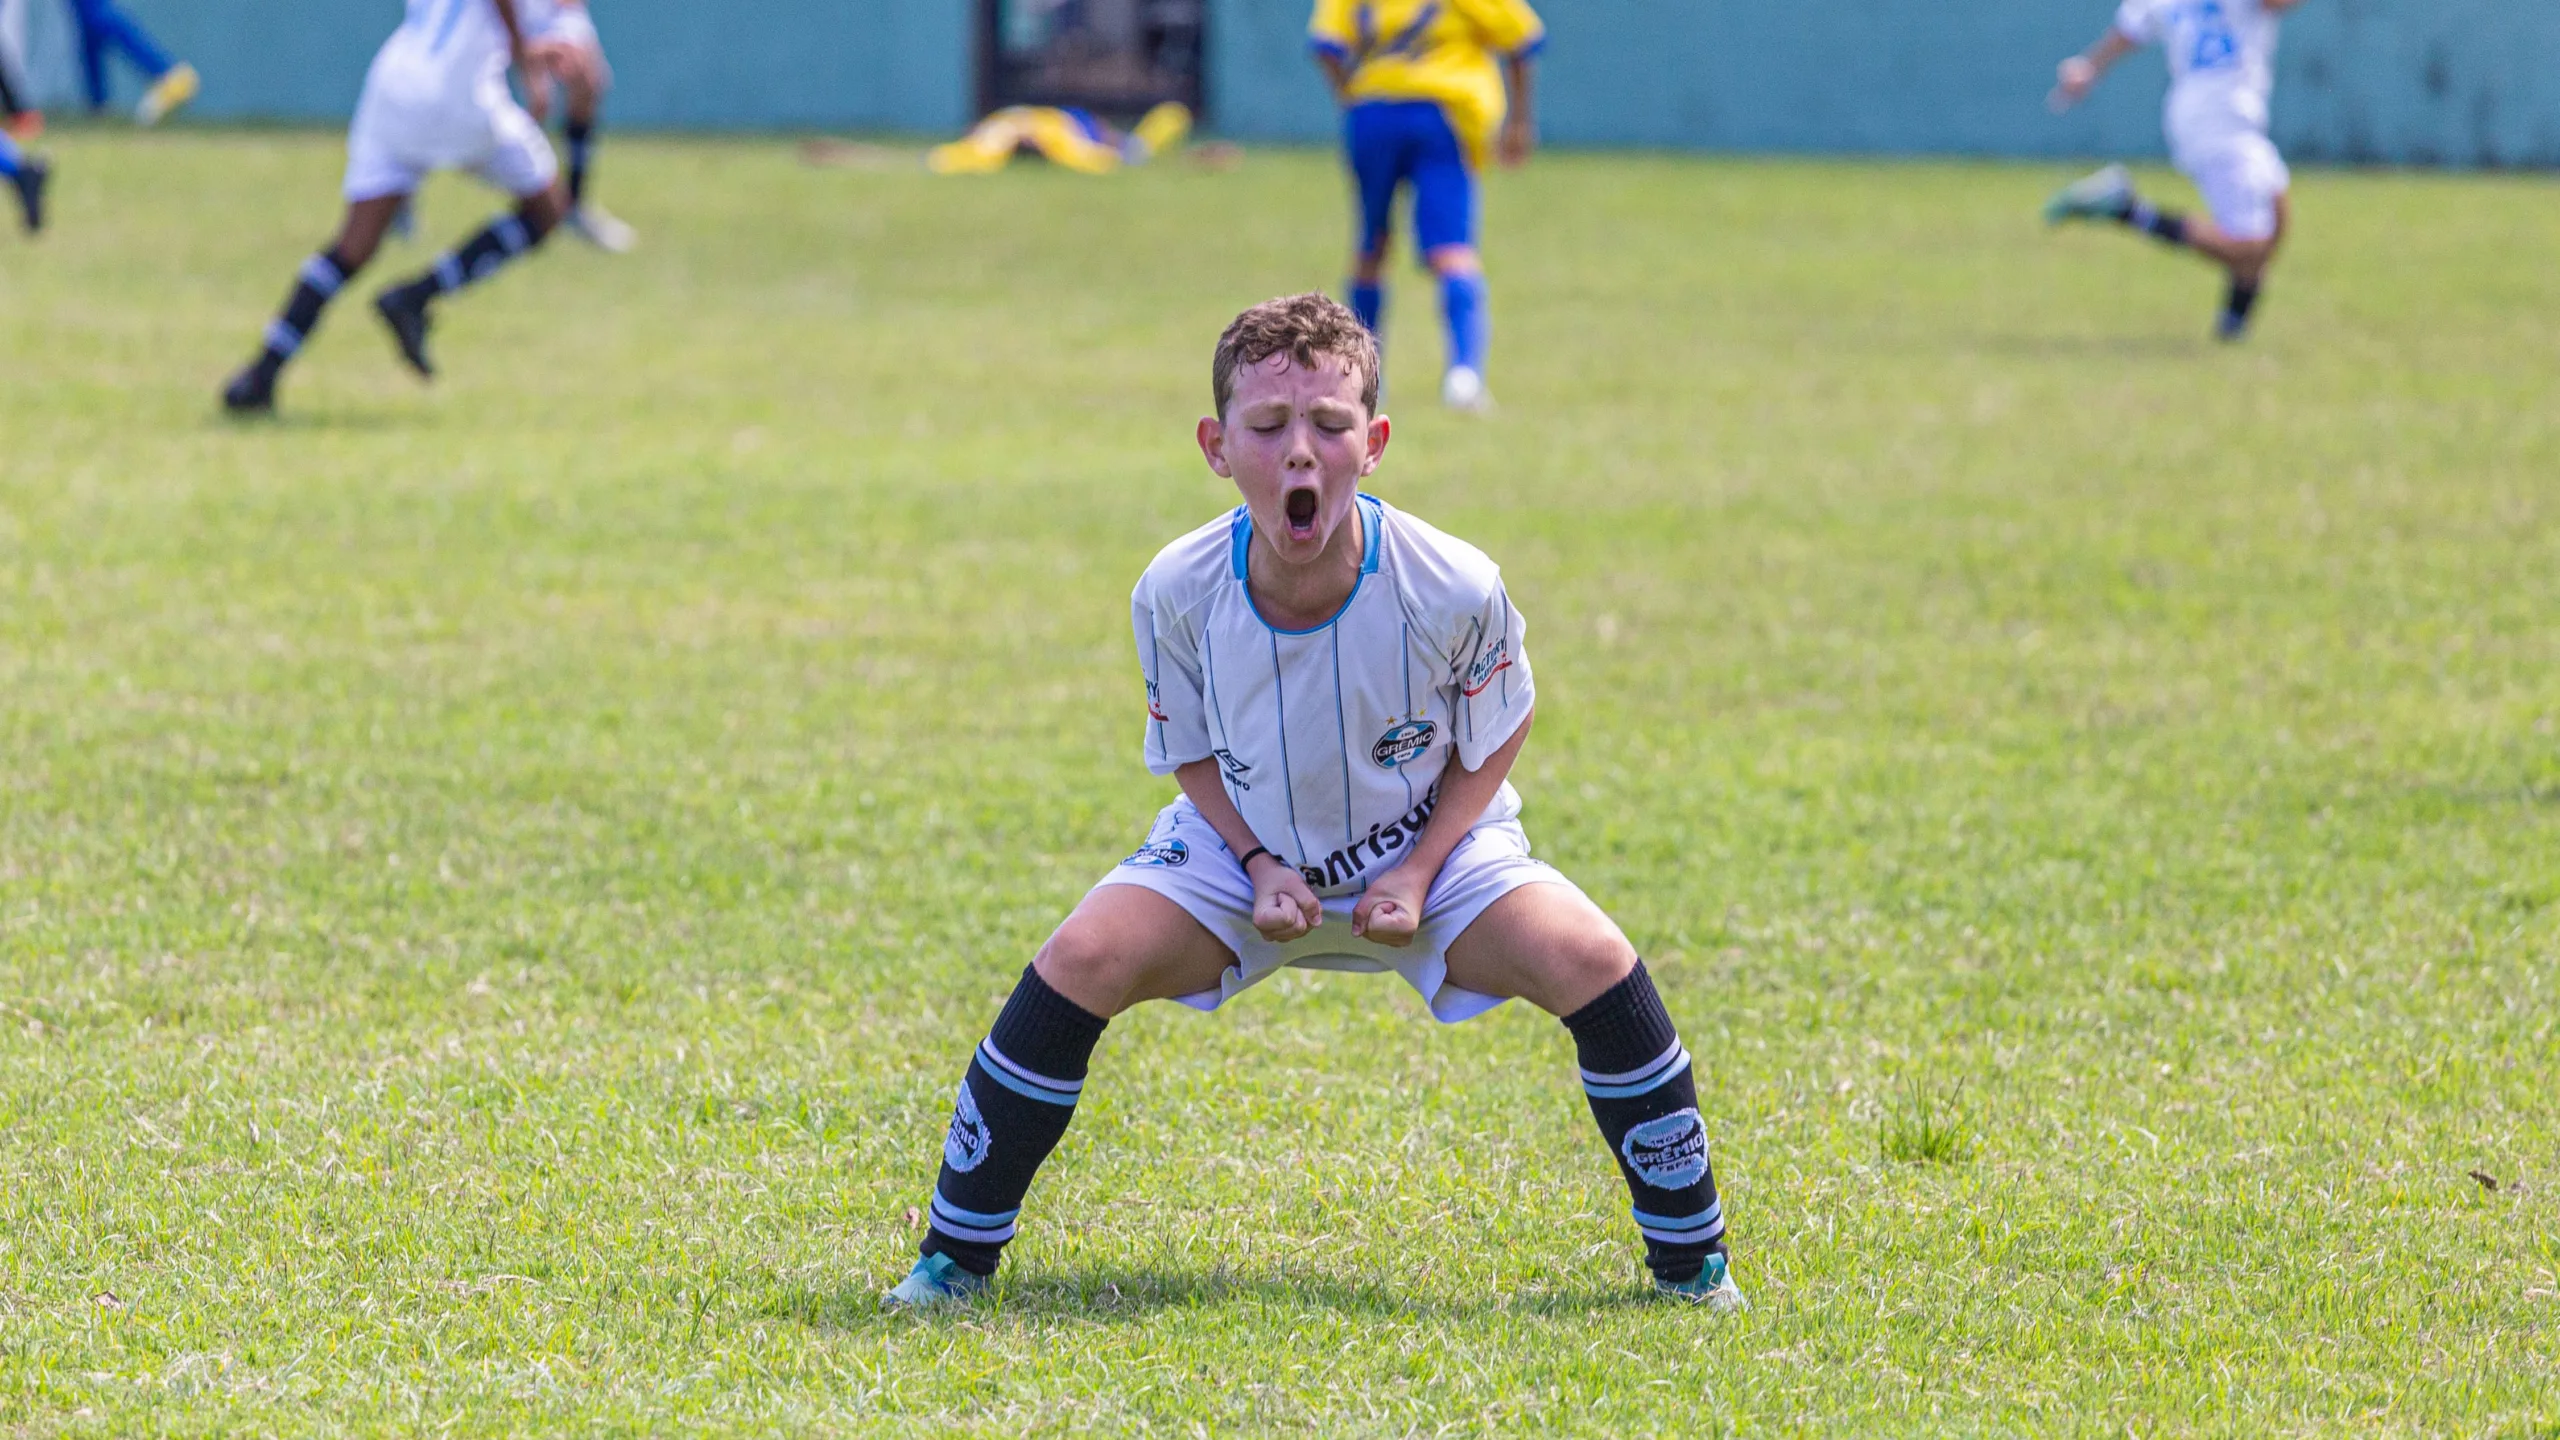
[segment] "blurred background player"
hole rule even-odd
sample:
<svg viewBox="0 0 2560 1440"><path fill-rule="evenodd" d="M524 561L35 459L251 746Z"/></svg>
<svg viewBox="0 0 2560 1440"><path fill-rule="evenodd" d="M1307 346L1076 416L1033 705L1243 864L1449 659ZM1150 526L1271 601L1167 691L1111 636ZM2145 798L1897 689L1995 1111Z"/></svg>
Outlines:
<svg viewBox="0 0 2560 1440"><path fill-rule="evenodd" d="M391 224L430 171L468 170L519 202L424 272L377 295L375 305L405 359L423 378L434 374L426 343L433 300L486 278L510 260L540 244L568 208L555 157L538 120L517 104L507 87L507 70L514 64L537 111L548 110L547 78L527 51L515 0L408 0L404 22L382 46L370 67L349 133L344 222L334 245L307 260L280 316L268 326L260 355L225 385L222 402L234 414L272 411L276 379L343 284L369 262Z"/></svg>
<svg viewBox="0 0 2560 1440"><path fill-rule="evenodd" d="M635 229L586 196L602 96L611 86L612 74L587 5L581 0L524 0L521 10L526 38L539 70L555 77L564 94L564 137L567 153L568 228L573 234L610 253L627 253L638 243Z"/></svg>
<svg viewBox="0 0 2560 1440"><path fill-rule="evenodd" d="M134 113L137 124L152 126L195 97L201 85L193 66L174 60L128 15L111 0L70 0L78 36L83 83L88 104L93 113L104 110L108 101L107 61L112 53L120 52L145 75L149 84Z"/></svg>
<svg viewBox="0 0 2560 1440"><path fill-rule="evenodd" d="M2196 184L2210 212L2210 220L2163 210L2138 195L2124 167L2112 164L2057 193L2045 210L2050 224L2079 218L2112 220L2222 264L2230 278L2216 333L2227 342L2244 337L2267 269L2283 240L2289 219L2289 170L2267 132L2280 18L2302 0L2122 0L2112 27L2086 51L2062 61L2049 103L2058 114L2079 103L2115 63L2144 45L2161 44L2172 77L2163 118L2173 163Z"/></svg>
<svg viewBox="0 0 2560 1440"><path fill-rule="evenodd" d="M27 35L26 0L0 0L0 133L22 142L34 139L43 131L44 117L34 104L34 95L25 66Z"/></svg>
<svg viewBox="0 0 2560 1440"><path fill-rule="evenodd" d="M1439 279L1448 350L1441 397L1450 409L1483 413L1493 405L1485 377L1490 332L1486 283L1479 253L1477 175L1489 151L1511 166L1523 162L1533 146L1531 60L1545 39L1541 20L1524 0L1317 0L1310 24L1311 43L1344 113L1345 146L1360 209L1350 294L1351 307L1383 339L1384 266L1392 238L1392 208L1399 188L1411 184L1416 244L1423 261Z"/></svg>
<svg viewBox="0 0 2560 1440"><path fill-rule="evenodd" d="M1003 169L1018 152L1030 151L1059 166L1086 174L1103 174L1140 164L1180 144L1192 128L1191 111L1180 103L1167 101L1153 107L1126 133L1084 110L1069 107L1008 105L984 117L961 138L933 148L927 155L927 167L937 174L984 174Z"/></svg>
<svg viewBox="0 0 2560 1440"><path fill-rule="evenodd" d="M5 133L0 133L0 179L6 179L16 196L24 228L29 235L41 231L44 218L43 205L44 191L49 179L49 170L45 161L22 151L14 139Z"/></svg>

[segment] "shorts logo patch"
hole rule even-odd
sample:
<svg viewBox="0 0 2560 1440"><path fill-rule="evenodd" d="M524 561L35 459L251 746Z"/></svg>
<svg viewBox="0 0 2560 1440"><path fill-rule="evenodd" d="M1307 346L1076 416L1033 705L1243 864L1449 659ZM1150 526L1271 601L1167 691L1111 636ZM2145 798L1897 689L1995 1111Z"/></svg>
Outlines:
<svg viewBox="0 0 2560 1440"><path fill-rule="evenodd" d="M1708 1167L1708 1147L1699 1110L1692 1107L1634 1125L1627 1133L1621 1145L1622 1155L1642 1182L1658 1189L1679 1190L1695 1184L1705 1177Z"/></svg>
<svg viewBox="0 0 2560 1440"><path fill-rule="evenodd" d="M1186 843L1178 838L1161 841L1150 841L1120 863L1125 867L1150 867L1173 868L1187 864L1190 852Z"/></svg>
<svg viewBox="0 0 2560 1440"><path fill-rule="evenodd" d="M965 1077L958 1089L955 1108L947 1133L944 1153L946 1162L957 1172L971 1172L984 1161L991 1148L992 1135L977 1106Z"/></svg>
<svg viewBox="0 0 2560 1440"><path fill-rule="evenodd" d="M1378 767L1394 770L1428 753L1436 736L1436 723L1427 719L1419 719L1396 725L1385 732L1373 747L1372 760Z"/></svg>

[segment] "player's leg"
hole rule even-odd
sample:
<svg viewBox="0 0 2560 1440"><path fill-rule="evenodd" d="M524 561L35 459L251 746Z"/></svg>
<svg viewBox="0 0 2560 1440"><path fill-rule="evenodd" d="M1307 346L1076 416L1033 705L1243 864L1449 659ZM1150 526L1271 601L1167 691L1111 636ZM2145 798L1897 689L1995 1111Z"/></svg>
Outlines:
<svg viewBox="0 0 2560 1440"><path fill-rule="evenodd" d="M17 199L25 231L33 235L41 230L44 222L44 191L49 179L49 168L43 159L25 153L6 133L0 133L0 178L8 181Z"/></svg>
<svg viewBox="0 0 2560 1440"><path fill-rule="evenodd" d="M427 347L432 305L442 297L487 279L509 263L539 246L566 215L567 199L547 137L521 108L509 101L491 117L496 145L475 173L517 198L515 208L494 218L419 274L378 292L374 306L393 336L403 358L422 377L432 377L434 369Z"/></svg>
<svg viewBox="0 0 2560 1440"><path fill-rule="evenodd" d="M569 227L575 235L611 253L626 253L636 245L636 231L589 196L589 182L600 123L601 101L611 85L611 70L590 17L583 8L563 9L553 33L572 49L575 62L562 68L560 77L566 100L564 130Z"/></svg>
<svg viewBox="0 0 2560 1440"><path fill-rule="evenodd" d="M1475 172L1454 132L1436 106L1428 111L1432 122L1419 141L1414 170L1416 240L1425 262L1439 282L1446 341L1443 401L1453 409L1472 412L1489 411L1492 401L1485 381L1490 331L1487 285L1477 245L1478 193Z"/></svg>
<svg viewBox="0 0 2560 1440"><path fill-rule="evenodd" d="M1348 107L1344 116L1345 156L1353 179L1357 211L1348 303L1366 327L1383 342L1384 272L1393 237L1393 200L1406 172L1407 143L1398 123L1400 106L1365 102Z"/></svg>
<svg viewBox="0 0 2560 1440"><path fill-rule="evenodd" d="M2210 213L2188 223L2186 244L2224 267L2229 281L2215 331L2225 342L2244 338L2267 269L2282 243L2289 221L2289 173L2273 144L2261 135L2239 136L2190 170Z"/></svg>
<svg viewBox="0 0 2560 1440"><path fill-rule="evenodd" d="M1742 1305L1726 1264L1723 1211L1715 1187L1691 1063L1648 972L1617 925L1580 891L1566 884L1528 883L1510 890L1478 916L1447 949L1448 983L1485 995L1522 998L1558 1017L1573 1036L1589 1107L1622 1172L1658 1290L1726 1310Z"/></svg>
<svg viewBox="0 0 2560 1440"><path fill-rule="evenodd" d="M192 67L175 61L135 21L110 0L73 0L79 24L92 108L103 108L106 97L104 65L108 51L121 51L152 82L135 113L139 123L152 125L195 95L201 82Z"/></svg>
<svg viewBox="0 0 2560 1440"><path fill-rule="evenodd" d="M1235 955L1171 898L1139 885L1104 884L1093 889L1037 953L970 1062L956 1097L919 1261L905 1281L883 1298L884 1306L923 1307L965 1298L980 1289L996 1269L1038 1168L1066 1131L1085 1080L1090 1056L1110 1018L1141 1002L1216 989Z"/></svg>
<svg viewBox="0 0 2560 1440"><path fill-rule="evenodd" d="M237 414L265 413L273 410L276 383L286 365L298 352L339 290L373 258L394 218L405 203L414 181L394 176L389 193L373 193L349 200L341 228L331 244L305 260L282 308L263 334L260 354L228 381L221 395L226 409Z"/></svg>

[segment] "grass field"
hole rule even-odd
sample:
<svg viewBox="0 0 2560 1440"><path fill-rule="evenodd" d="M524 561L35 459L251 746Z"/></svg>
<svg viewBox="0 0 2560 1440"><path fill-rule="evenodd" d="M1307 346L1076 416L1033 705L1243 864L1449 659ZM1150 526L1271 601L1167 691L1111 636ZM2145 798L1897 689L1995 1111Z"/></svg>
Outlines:
<svg viewBox="0 0 2560 1440"><path fill-rule="evenodd" d="M2309 173L2254 344L2210 344L2211 275L2112 233L2046 234L2033 212L2062 168L1549 158L1491 191L1499 417L1465 425L1428 407L1439 345L1422 284L1392 302L1398 434L1378 489L1496 554L1530 622L1544 704L1521 774L1532 836L1625 922L1696 1050L1751 1314L1727 1322L1642 1302L1635 1241L1556 1024L1520 1007L1444 1032L1391 979L1286 976L1212 1019L1157 1006L1115 1022L994 1302L949 1323L884 1322L872 1300L908 1263L957 1071L1034 945L1170 793L1143 773L1126 590L1159 543L1231 503L1189 447L1215 331L1243 302L1335 281L1343 197L1325 156L1256 152L1239 171L935 181L906 170L809 170L784 145L610 142L600 184L646 238L624 261L561 244L447 309L436 387L411 383L361 305L342 304L287 382L279 424L223 424L212 401L332 217L334 136L60 135L57 234L0 240L0 1432L674 1432L2560 1434L2560 269L2560 196L2543 180ZM441 182L423 208L439 242L478 222L489 202Z"/></svg>

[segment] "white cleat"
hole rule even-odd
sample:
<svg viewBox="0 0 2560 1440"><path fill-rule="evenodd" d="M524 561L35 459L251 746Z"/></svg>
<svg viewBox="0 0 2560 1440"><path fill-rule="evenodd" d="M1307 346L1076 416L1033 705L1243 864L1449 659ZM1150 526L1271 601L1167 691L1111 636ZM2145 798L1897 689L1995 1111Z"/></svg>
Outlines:
<svg viewBox="0 0 2560 1440"><path fill-rule="evenodd" d="M1481 374L1471 367L1460 365L1451 367L1444 375L1441 397L1444 407L1455 412L1480 415L1491 413L1495 407L1493 398Z"/></svg>
<svg viewBox="0 0 2560 1440"><path fill-rule="evenodd" d="M597 248L613 254L630 253L638 243L636 229L593 202L583 202L569 211L565 222L571 231Z"/></svg>
<svg viewBox="0 0 2560 1440"><path fill-rule="evenodd" d="M2069 220L2118 218L2127 213L2135 198L2135 190L2130 175L2121 164L2111 164L2059 190L2047 203L2043 216L2048 224L2059 224Z"/></svg>

